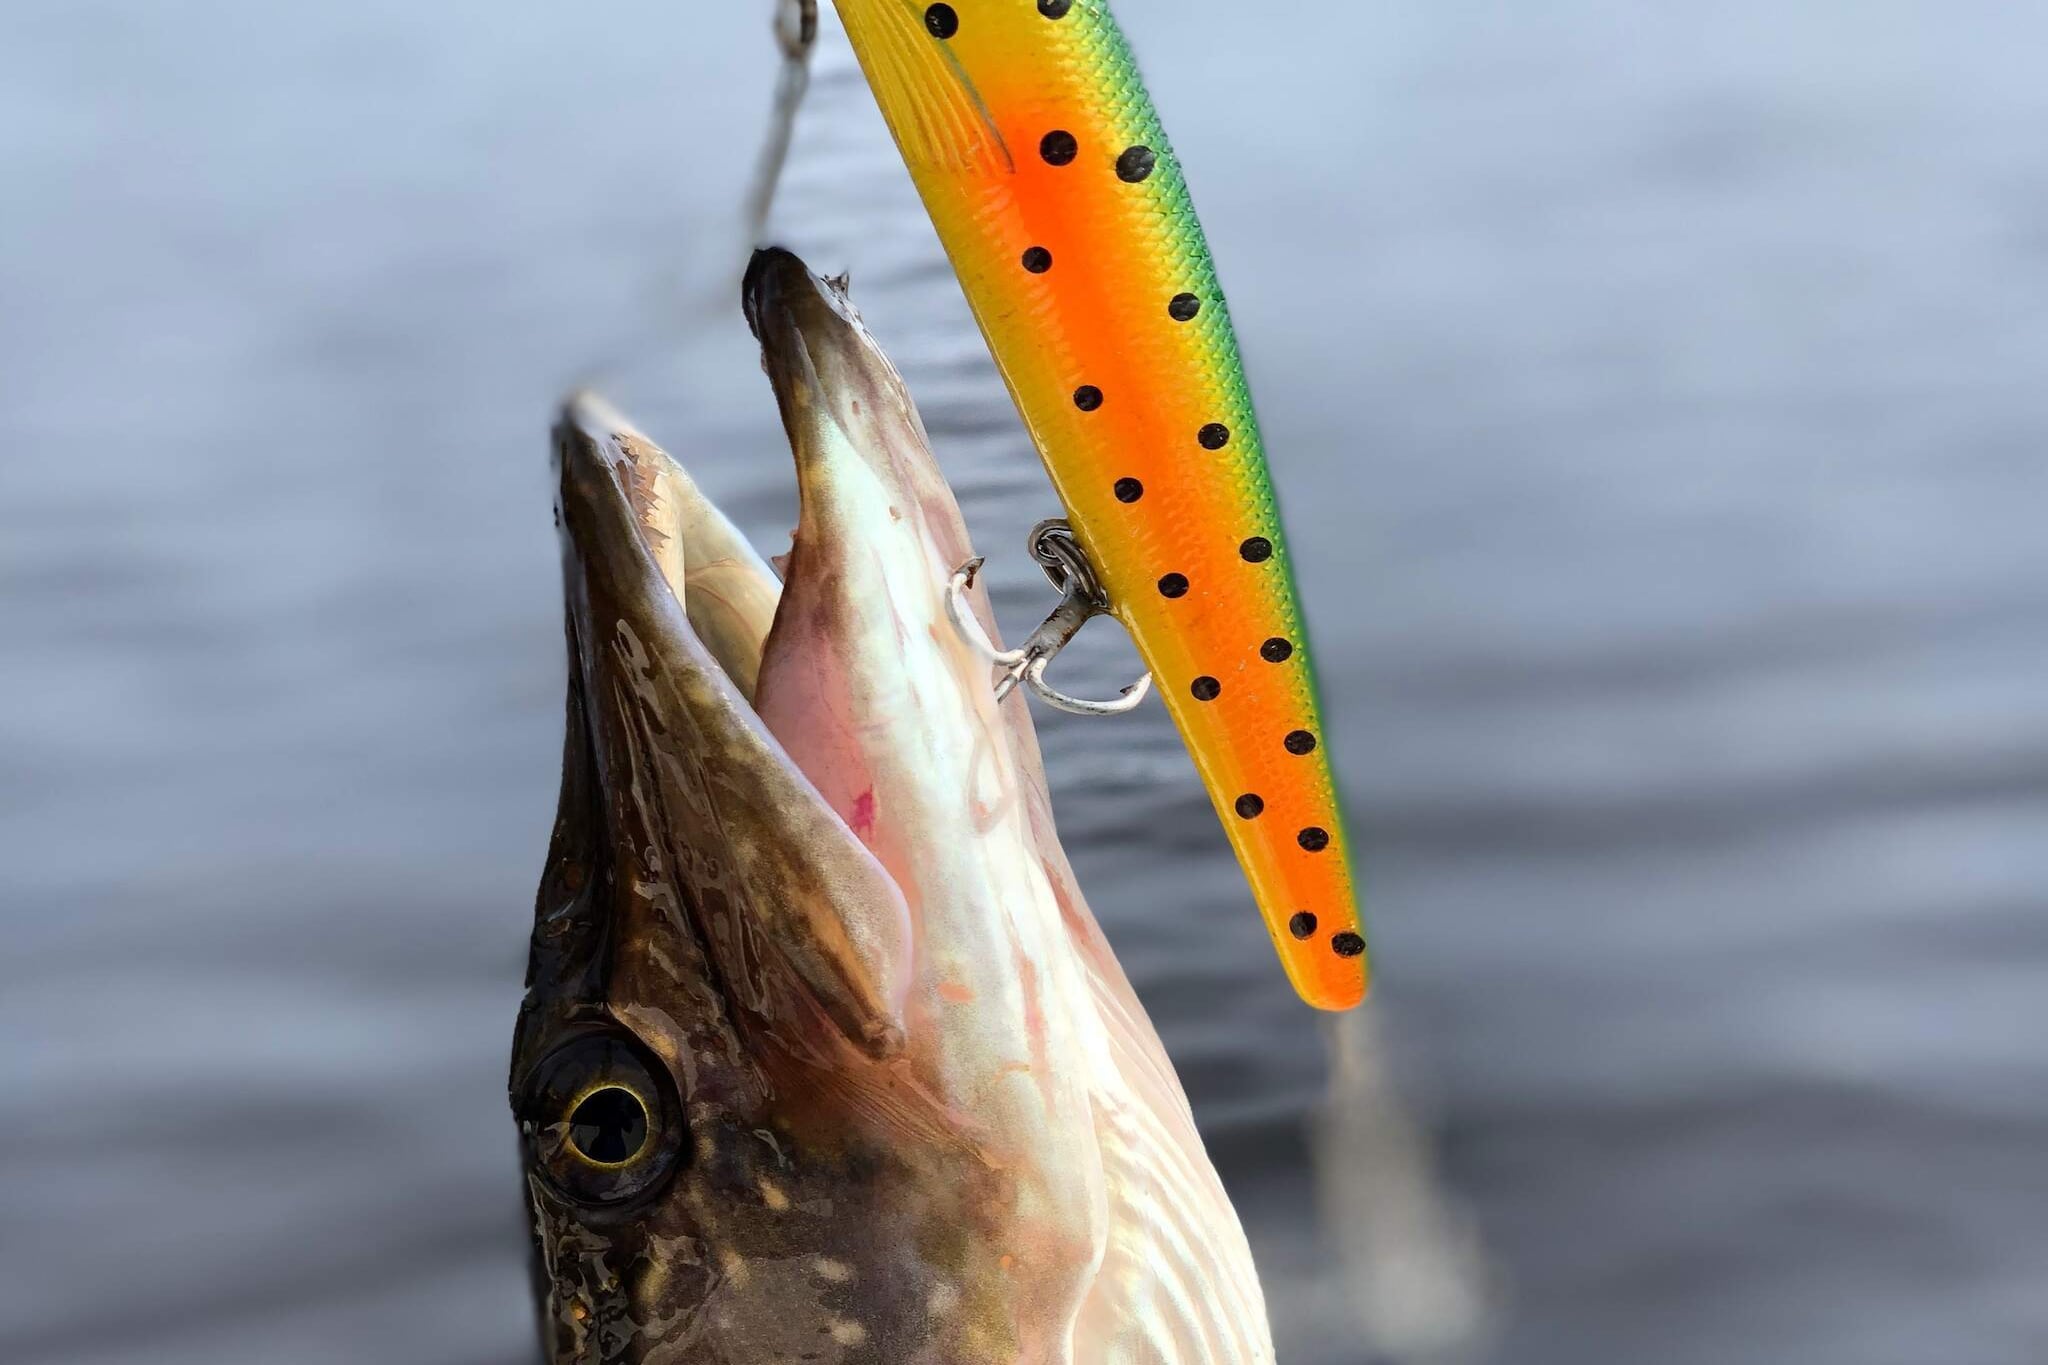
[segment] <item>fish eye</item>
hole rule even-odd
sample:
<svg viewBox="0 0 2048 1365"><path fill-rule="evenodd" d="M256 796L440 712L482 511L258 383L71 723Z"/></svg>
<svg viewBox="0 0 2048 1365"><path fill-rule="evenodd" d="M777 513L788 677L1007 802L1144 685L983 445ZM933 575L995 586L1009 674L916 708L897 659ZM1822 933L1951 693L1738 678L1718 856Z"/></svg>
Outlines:
<svg viewBox="0 0 2048 1365"><path fill-rule="evenodd" d="M670 1088L658 1078L664 1070L629 1039L607 1035L577 1037L553 1051L534 1071L520 1110L522 1133L531 1161L548 1185L568 1200L587 1206L624 1203L651 1192L669 1175L685 1145L681 1112Z"/></svg>

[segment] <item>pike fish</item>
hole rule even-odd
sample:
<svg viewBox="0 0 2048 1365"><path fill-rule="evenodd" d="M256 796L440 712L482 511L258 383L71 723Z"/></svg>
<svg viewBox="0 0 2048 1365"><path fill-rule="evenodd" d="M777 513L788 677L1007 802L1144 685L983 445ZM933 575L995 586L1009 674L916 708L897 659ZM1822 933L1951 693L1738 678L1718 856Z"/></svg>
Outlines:
<svg viewBox="0 0 2048 1365"><path fill-rule="evenodd" d="M1253 1365L1273 1359L1262 1293L1240 1224L1204 1150L1173 1067L1083 897L1059 843L1035 737L1021 695L995 700L986 666L946 619L945 584L971 546L907 392L837 283L819 280L786 251L757 253L743 295L796 458L801 513L782 581L659 448L593 397L571 399L555 431L569 663L566 741L558 814L541 884L509 1086L522 1144L547 1358L558 1365L982 1365Z"/></svg>
<svg viewBox="0 0 2048 1365"><path fill-rule="evenodd" d="M1149 667L1240 861L1290 981L1309 1004L1338 1011L1367 993L1366 944L1292 561L1233 328L1188 185L1107 0L835 0L845 29L997 364L1109 603Z"/></svg>

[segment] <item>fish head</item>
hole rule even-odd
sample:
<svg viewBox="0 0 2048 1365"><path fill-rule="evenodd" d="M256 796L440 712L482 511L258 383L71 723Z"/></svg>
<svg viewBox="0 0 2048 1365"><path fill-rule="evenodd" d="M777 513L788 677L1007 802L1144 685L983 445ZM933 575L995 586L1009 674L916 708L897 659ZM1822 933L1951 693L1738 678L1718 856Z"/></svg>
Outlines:
<svg viewBox="0 0 2048 1365"><path fill-rule="evenodd" d="M1107 1106L1132 1105L1208 1172L1170 1066L1077 890L1053 830L1042 769L1021 698L996 701L988 665L947 620L947 579L972 551L909 395L836 281L819 280L786 252L762 252L746 276L745 301L796 457L801 515L781 581L660 449L593 397L572 398L554 431L569 663L563 781L541 884L510 1080L535 1236L544 1343L553 1362L1063 1361L1103 1267L1118 1190L1104 1159ZM1243 1234L1209 1186L1228 1240ZM971 606L994 631L978 589Z"/></svg>
<svg viewBox="0 0 2048 1365"><path fill-rule="evenodd" d="M973 550L908 392L837 282L818 279L786 251L757 254L743 294L797 464L799 523L779 577L665 453L594 397L572 398L554 431L569 663L563 784L541 885L511 1077L537 1254L543 1338L552 1362L1079 1362L1110 1359L1271 1360L1256 1272L1163 1049L1084 901L1056 837L1039 751L1021 696L997 701L987 659L964 641L947 611L948 579ZM968 601L990 639L995 627L978 587Z"/></svg>

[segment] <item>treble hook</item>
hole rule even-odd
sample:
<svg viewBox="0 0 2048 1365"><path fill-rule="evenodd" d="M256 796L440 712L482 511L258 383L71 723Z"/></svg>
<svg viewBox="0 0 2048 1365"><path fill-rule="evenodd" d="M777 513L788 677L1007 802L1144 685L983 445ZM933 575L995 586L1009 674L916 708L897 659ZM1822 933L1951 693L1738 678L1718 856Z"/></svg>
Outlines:
<svg viewBox="0 0 2048 1365"><path fill-rule="evenodd" d="M984 561L978 556L955 570L944 597L949 618L961 637L1003 675L994 685L998 702L1005 698L1021 683L1054 708L1074 714L1096 716L1119 715L1135 709L1148 695L1152 680L1149 671L1114 701L1094 701L1066 695L1044 680L1046 667L1092 617L1108 613L1108 602L1067 521L1055 518L1039 522L1029 535L1029 549L1054 587L1062 593L1061 601L1018 649L997 650L966 601L966 595Z"/></svg>

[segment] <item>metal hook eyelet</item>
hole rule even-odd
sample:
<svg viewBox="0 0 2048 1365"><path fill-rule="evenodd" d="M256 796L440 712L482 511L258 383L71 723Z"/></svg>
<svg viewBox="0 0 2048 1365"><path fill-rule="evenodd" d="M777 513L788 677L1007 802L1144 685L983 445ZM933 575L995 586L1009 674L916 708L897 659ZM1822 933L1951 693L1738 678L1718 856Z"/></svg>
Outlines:
<svg viewBox="0 0 2048 1365"><path fill-rule="evenodd" d="M1003 700L1021 683L1049 705L1072 714L1095 716L1119 715L1135 709L1149 693L1152 680L1149 672L1110 702L1073 697L1048 684L1044 677L1046 667L1092 617L1108 613L1108 603L1092 568L1065 520L1056 518L1038 522L1029 536L1029 551L1062 596L1060 603L1018 649L997 650L968 604L965 596L984 560L976 557L956 570L946 589L946 606L950 622L965 641L1003 674L995 683L996 699Z"/></svg>

